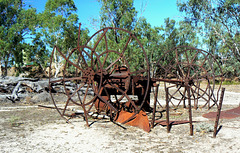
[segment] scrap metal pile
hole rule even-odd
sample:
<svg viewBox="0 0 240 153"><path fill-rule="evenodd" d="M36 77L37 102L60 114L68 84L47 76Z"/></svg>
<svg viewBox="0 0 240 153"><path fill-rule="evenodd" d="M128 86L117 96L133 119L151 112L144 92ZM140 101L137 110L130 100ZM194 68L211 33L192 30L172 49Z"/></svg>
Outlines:
<svg viewBox="0 0 240 153"><path fill-rule="evenodd" d="M156 118L156 113L164 106L166 110L166 122L169 132L169 104L173 107L177 107L181 105L189 110L190 135L193 135L192 120L192 112L191 107L197 108L207 106L209 109L215 105L218 107L220 113L224 90L220 96L222 77L222 73L221 68L213 55L205 51L191 47L185 46L180 46L164 52L153 61L149 62L148 58L143 46L134 34L126 30L118 28L104 28L92 35L85 45L80 46L80 28L79 26L78 46L67 53L62 51L56 46L54 47L51 58L51 68L58 56L65 60L63 72L63 77L60 79L55 79L52 74L50 69L49 78L50 93L54 104L60 115L68 121L73 117L81 114L89 127L89 118L93 116L107 116L112 121L139 127L148 132L155 124L159 122ZM53 84L63 84L64 91L61 95L54 92ZM166 96L164 102L160 102L159 95L159 90L165 90ZM89 90L94 91L93 95L88 94ZM217 118L215 128L219 125ZM77 112L75 106L80 107ZM214 85L217 80L218 85ZM158 88L161 84L163 88ZM83 87L86 92L82 92ZM73 112L73 106L75 111ZM71 90L69 88L70 84Z"/></svg>

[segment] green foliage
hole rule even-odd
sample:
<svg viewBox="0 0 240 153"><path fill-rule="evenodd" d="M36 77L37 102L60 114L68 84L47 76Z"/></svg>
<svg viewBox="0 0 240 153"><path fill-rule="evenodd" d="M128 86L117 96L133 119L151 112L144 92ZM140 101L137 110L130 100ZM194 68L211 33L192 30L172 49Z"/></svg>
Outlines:
<svg viewBox="0 0 240 153"><path fill-rule="evenodd" d="M23 63L22 52L23 46L24 48L23 41L25 36L30 34L34 31L36 26L37 26L36 21L36 9L32 8L25 9L22 0L1 0L0 3L0 11L1 15L0 22L0 30L1 28L0 37L0 58L1 64L5 66L5 76L7 73L7 67L11 65L13 65L18 69L16 70L21 71L21 67Z"/></svg>
<svg viewBox="0 0 240 153"><path fill-rule="evenodd" d="M11 116L9 120L10 123L12 127L16 127L21 126L19 125L23 123L19 123L20 117L16 116Z"/></svg>
<svg viewBox="0 0 240 153"><path fill-rule="evenodd" d="M101 27L111 27L122 28L128 30L132 30L136 21L136 16L137 12L133 6L133 0L98 0L101 4L101 10L100 14L101 18Z"/></svg>
<svg viewBox="0 0 240 153"><path fill-rule="evenodd" d="M239 30L240 24L239 20L240 12L239 1L231 0L225 0L221 1L213 0L191 0L183 1L179 0L177 3L179 11L185 13L185 20L178 22L170 18L166 18L164 24L153 28L146 18L137 16L137 12L133 5L133 0L98 0L101 5L100 19L101 23L100 28L109 27L122 28L132 32L142 44L146 53L147 59L151 65L151 70L154 70L154 65L165 52L179 45L184 46L200 47L214 55L221 64L224 75L226 77L232 78L236 76L240 76L240 66L238 61L240 61L240 39ZM48 0L45 5L45 9L42 13L37 13L35 8L25 6L23 0L0 0L0 11L1 15L0 20L0 64L5 67L5 76L7 73L7 67L14 66L17 68L18 74L22 72L22 67L25 63L30 62L36 63L43 68L47 68L51 50L56 44L67 57L73 48L77 47L78 33L78 15L76 14L77 8L72 0ZM124 52L124 56L128 62L132 69L136 70L142 67L140 62L145 60L145 56L136 39L132 39ZM129 34L119 30L107 32L108 45L109 49L116 51L120 53L124 49L125 45L129 38ZM94 46L102 35L97 35L94 39L87 43L89 47L96 47L97 54L103 54L101 60L105 59L106 45L104 41L100 41L98 45ZM81 37L80 45L84 45L89 39L89 33L88 29L81 29ZM120 54L111 52L105 64L108 65L117 59ZM174 53L171 53L162 61L163 65L170 61L174 57ZM72 56L73 60L77 60L78 56L78 52L74 52ZM86 54L86 61L90 62L90 57ZM219 71L217 66L213 65L214 71ZM60 61L61 55L58 54L56 58ZM31 43L24 41L30 37ZM121 64L125 64L122 60L117 62ZM201 60L201 56L195 59Z"/></svg>
<svg viewBox="0 0 240 153"><path fill-rule="evenodd" d="M226 77L239 76L238 72L234 70L235 63L233 67L232 63L236 62L237 59L240 63L240 41L239 37L240 25L239 18L240 6L239 8L240 3L239 1L231 0L224 0L220 1L216 0L203 0L201 1L197 0L193 0L181 1L179 0L177 4L180 11L185 13L185 21L191 23L202 37L202 44L204 48L208 48L208 51L217 57L221 58L221 61L224 66L223 70ZM235 57L234 59L233 54Z"/></svg>
<svg viewBox="0 0 240 153"><path fill-rule="evenodd" d="M197 124L196 127L196 132L205 133L213 132L214 130L214 126L208 123L199 123L201 124Z"/></svg>
<svg viewBox="0 0 240 153"><path fill-rule="evenodd" d="M240 82L232 81L224 81L223 80L222 85L239 85L240 83Z"/></svg>

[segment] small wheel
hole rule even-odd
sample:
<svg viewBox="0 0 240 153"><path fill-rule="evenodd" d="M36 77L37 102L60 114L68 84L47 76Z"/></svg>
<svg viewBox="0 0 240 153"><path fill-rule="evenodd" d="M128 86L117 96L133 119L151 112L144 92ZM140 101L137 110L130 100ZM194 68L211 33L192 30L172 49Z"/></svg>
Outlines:
<svg viewBox="0 0 240 153"><path fill-rule="evenodd" d="M186 46L181 46L173 49L165 53L159 60L156 66L155 73L155 77L165 79L164 85L165 89L169 88L169 98L173 100L171 102L175 107L174 100L178 101L177 106L182 102L185 108L185 100L189 99L193 100L196 108L200 99L204 107L208 103L210 107L210 102L213 102L213 104L216 104L218 100L218 95L222 82L222 78L223 74L222 73L221 68L217 61L213 56L213 55L205 51L198 49ZM188 86L190 89L190 97L188 96L187 91Z"/></svg>

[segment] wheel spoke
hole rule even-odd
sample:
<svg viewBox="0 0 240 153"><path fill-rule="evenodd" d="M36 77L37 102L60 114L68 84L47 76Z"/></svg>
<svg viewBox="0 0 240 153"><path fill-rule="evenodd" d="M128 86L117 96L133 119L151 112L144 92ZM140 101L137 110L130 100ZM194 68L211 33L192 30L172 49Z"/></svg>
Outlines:
<svg viewBox="0 0 240 153"><path fill-rule="evenodd" d="M172 88L172 93L170 93L170 98L175 98L173 99L179 100L179 104L186 98L192 99L196 102L201 98L208 102L211 101L215 102L218 101L218 95L219 89L216 91L217 95L214 93L215 89L215 78L222 78L221 68L214 57L208 52L190 47L184 46L180 46L168 51L163 55L167 57L162 57L159 59L155 73L159 71L161 75L163 70L165 73L165 79L169 79L168 83L169 82L174 79L181 80L183 84L178 85L182 85L175 89ZM181 87L186 88L186 85L190 87L190 97L184 93L186 93L185 89L181 91ZM219 72L216 74L215 70L217 65ZM221 79L219 88L221 87ZM172 84L177 84L173 81ZM168 62L168 65L164 64ZM213 63L216 62L217 64ZM207 85L204 84L207 83Z"/></svg>
<svg viewBox="0 0 240 153"><path fill-rule="evenodd" d="M116 64L116 62L118 62L122 57L121 56L119 57L113 62L105 69L106 71L110 69L112 66Z"/></svg>
<svg viewBox="0 0 240 153"><path fill-rule="evenodd" d="M98 40L94 46L93 50L95 51L98 45L102 39L106 34L108 30L107 28L105 29L104 29L103 33Z"/></svg>
<svg viewBox="0 0 240 153"><path fill-rule="evenodd" d="M127 47L132 38L131 34L128 39L126 44L125 45L125 46L122 51L122 54L124 54L126 49L127 49Z"/></svg>

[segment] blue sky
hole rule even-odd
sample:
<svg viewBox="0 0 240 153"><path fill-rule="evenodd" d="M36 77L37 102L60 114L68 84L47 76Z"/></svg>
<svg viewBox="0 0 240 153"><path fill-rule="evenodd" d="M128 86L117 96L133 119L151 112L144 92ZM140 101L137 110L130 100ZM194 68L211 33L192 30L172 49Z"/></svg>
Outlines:
<svg viewBox="0 0 240 153"><path fill-rule="evenodd" d="M141 16L145 17L149 23L153 26L159 26L163 25L164 21L165 18L169 17L170 19L179 20L181 19L181 14L177 9L176 0L134 0L134 6L139 13L138 12L138 17ZM86 27L90 30L90 34L96 33L95 32L100 29L94 29L90 23L90 22L92 18L99 19L100 5L98 1L96 0L74 0L76 6L78 10L77 14L78 14L79 18L79 22L81 22L83 28L87 28ZM47 0L26 0L26 4L30 4L35 8L36 8L38 12L44 11L44 7ZM143 9L145 5L145 9L143 13L141 13L142 7Z"/></svg>

